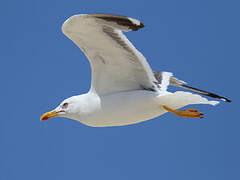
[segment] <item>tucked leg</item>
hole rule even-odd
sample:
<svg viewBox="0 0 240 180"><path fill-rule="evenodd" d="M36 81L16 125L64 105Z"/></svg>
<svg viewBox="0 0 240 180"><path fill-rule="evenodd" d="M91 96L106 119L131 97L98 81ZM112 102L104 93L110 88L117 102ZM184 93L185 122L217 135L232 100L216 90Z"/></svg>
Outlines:
<svg viewBox="0 0 240 180"><path fill-rule="evenodd" d="M189 109L181 111L175 110L163 105L163 108L168 111L177 115L180 117L184 117L197 118L201 118L204 116L202 116L203 114L195 109Z"/></svg>

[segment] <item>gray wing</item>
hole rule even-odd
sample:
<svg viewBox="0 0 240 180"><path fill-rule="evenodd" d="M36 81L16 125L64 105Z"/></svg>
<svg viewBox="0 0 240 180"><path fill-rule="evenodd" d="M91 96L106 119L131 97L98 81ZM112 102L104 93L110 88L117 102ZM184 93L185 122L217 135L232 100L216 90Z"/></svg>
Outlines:
<svg viewBox="0 0 240 180"><path fill-rule="evenodd" d="M128 31L132 30L135 31L145 26L138 20L122 16L103 14L95 14L87 15L81 14L73 16L66 20L62 27L63 33L75 43L84 53L87 57L91 65L92 71L92 78L91 91L95 92L102 95L117 92L133 90L144 89L155 91L159 91L160 84L159 86L151 68L145 58L131 43L124 35L121 31Z"/></svg>

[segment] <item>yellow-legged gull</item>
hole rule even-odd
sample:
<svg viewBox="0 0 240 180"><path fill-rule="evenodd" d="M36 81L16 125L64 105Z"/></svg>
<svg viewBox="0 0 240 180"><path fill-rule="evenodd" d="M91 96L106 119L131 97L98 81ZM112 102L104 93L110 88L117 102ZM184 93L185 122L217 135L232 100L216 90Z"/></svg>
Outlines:
<svg viewBox="0 0 240 180"><path fill-rule="evenodd" d="M54 110L46 113L41 118L41 120L46 120L55 116L64 117L80 121L84 124L97 127L110 126L119 126L137 123L148 120L161 115L167 112L171 112L181 117L201 118L203 114L194 109L190 109L182 111L175 110L190 104L205 104L216 105L219 101L210 101L199 95L188 92L180 91L172 93L167 91L168 85L176 86L196 92L205 95L230 102L228 99L209 92L200 90L186 85L186 83L174 77L172 73L168 72L161 72L153 71L144 57L121 32L126 32L131 30L136 31L145 26L139 21L132 18L122 16L106 14L79 14L71 17L65 21L62 27L63 33L77 45L84 53L89 60L92 70L92 79L91 88L88 93L71 97L65 100Z"/></svg>

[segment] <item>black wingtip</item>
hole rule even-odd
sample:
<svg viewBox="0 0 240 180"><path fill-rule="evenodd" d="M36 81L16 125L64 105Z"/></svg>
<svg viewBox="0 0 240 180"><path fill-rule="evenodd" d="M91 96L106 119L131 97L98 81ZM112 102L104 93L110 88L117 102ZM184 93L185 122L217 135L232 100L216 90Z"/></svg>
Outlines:
<svg viewBox="0 0 240 180"><path fill-rule="evenodd" d="M185 88L194 92L196 92L210 97L215 98L222 100L226 102L230 102L228 103L233 102L227 98L223 97L213 93L202 90L195 88L185 85L181 85L181 87Z"/></svg>
<svg viewBox="0 0 240 180"><path fill-rule="evenodd" d="M141 28L145 27L145 26L141 21L139 27Z"/></svg>
<svg viewBox="0 0 240 180"><path fill-rule="evenodd" d="M144 27L144 24L138 20L134 19L124 16L112 14L91 14L88 16L92 16L96 18L102 19L106 21L109 21L114 22L120 25L128 27L129 29L135 31L139 30L139 29ZM134 22L136 20L137 23ZM133 19L134 21L132 21Z"/></svg>
<svg viewBox="0 0 240 180"><path fill-rule="evenodd" d="M223 97L217 95L212 93L208 93L210 94L204 94L210 97L216 98L224 101L229 103L232 102L230 99Z"/></svg>
<svg viewBox="0 0 240 180"><path fill-rule="evenodd" d="M232 101L226 98L222 97L221 99L225 101L226 102L230 102L228 103L232 102Z"/></svg>

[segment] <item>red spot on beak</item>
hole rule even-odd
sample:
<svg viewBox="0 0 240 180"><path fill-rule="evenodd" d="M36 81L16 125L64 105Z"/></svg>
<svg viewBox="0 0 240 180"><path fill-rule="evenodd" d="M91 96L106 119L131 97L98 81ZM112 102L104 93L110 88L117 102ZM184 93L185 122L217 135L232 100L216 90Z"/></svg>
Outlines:
<svg viewBox="0 0 240 180"><path fill-rule="evenodd" d="M47 120L53 117L57 116L58 111L57 113L54 109L53 111L48 112L42 115L40 119L41 120Z"/></svg>

